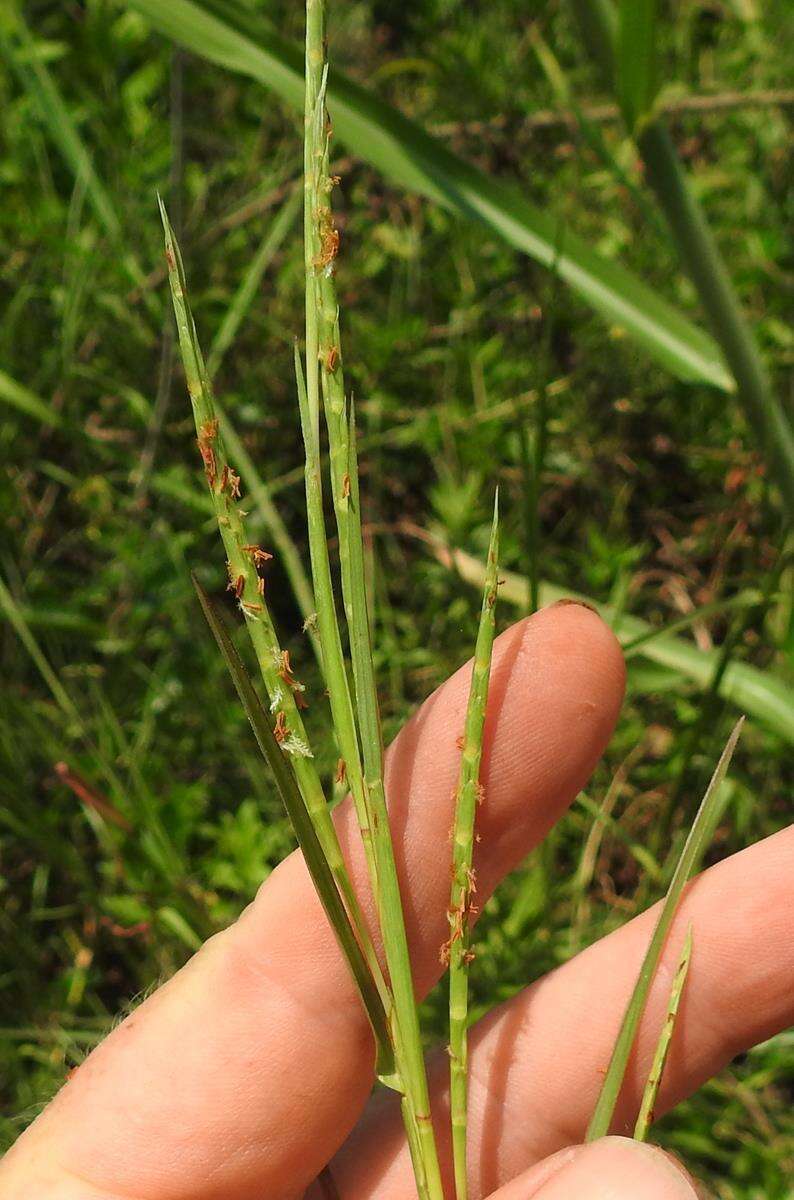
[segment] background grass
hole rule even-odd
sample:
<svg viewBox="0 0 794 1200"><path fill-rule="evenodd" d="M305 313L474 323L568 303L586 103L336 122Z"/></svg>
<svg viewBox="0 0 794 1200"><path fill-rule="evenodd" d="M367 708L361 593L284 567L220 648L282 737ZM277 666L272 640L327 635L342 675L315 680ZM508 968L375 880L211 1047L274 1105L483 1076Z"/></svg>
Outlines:
<svg viewBox="0 0 794 1200"><path fill-rule="evenodd" d="M176 52L110 0L30 2L24 15L113 207L116 240L67 166L28 86L19 47L0 59L0 404L2 416L0 573L7 584L0 635L3 718L0 733L0 1141L9 1144L112 1021L184 961L202 938L234 917L291 843L290 833L191 591L189 568L219 594L225 571L194 451L192 421L173 347L155 196L161 190L180 229L200 336L209 349L300 171L300 119L255 84ZM535 520L526 514L526 474L540 409L547 411L545 463L539 491L540 575L664 626L692 608L759 587L766 602L699 622L690 637L793 682L792 572L778 511L737 407L721 393L675 382L530 261L430 205L391 189L358 161L345 159L338 202L343 241L338 280L346 318L346 366L357 400L369 524L378 663L387 734L472 651L479 597L430 554L416 527L483 557L495 475L502 486L502 562L526 573ZM563 5L363 2L339 2L333 11L333 60L490 172L514 184L603 252L618 257L694 317L698 308L663 232L565 124L533 126L530 115L556 103L527 41L533 12L585 105L604 100ZM695 806L735 715L673 675L633 659L628 700L609 753L584 796L541 849L486 907L471 997L480 1012L623 921L662 893L668 852ZM785 401L794 357L790 106L770 105L678 114L672 128ZM301 326L302 254L297 225L273 255L217 371L217 390L304 553L302 463L290 341ZM786 1197L794 1165L794 1042L786 1034L737 1062L656 1129L724 1197ZM786 3L685 1L667 9L664 51L668 83L686 95L787 88L792 15ZM730 805L712 854L721 857L790 819L791 746L756 723L748 725L732 769ZM297 607L278 559L268 574L272 609L301 676L320 692ZM636 183L637 165L615 122L602 125L611 151ZM336 759L318 703L306 715L329 774ZM293 4L261 5L285 33L300 37L302 15ZM31 637L67 692L58 702L29 654ZM619 824L592 838L594 806L607 799ZM430 1033L444 1029L445 996L428 1001Z"/></svg>

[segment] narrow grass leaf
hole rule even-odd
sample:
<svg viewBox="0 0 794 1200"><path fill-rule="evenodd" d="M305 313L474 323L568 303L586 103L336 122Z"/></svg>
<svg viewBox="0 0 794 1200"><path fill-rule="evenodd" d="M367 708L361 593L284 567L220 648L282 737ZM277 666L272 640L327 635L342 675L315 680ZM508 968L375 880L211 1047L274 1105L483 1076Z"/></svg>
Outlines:
<svg viewBox="0 0 794 1200"><path fill-rule="evenodd" d="M193 582L208 624L221 651L262 753L272 772L278 791L289 817L315 887L356 983L376 1040L379 1070L388 1072L393 1068L391 1043L387 1017L379 991L359 943L311 817L307 810L290 760L277 740L269 719L238 654L211 600L194 575Z"/></svg>
<svg viewBox="0 0 794 1200"><path fill-rule="evenodd" d="M63 417L49 404L26 387L19 383L4 371L0 370L0 399L10 406L44 424L59 427L63 425Z"/></svg>
<svg viewBox="0 0 794 1200"><path fill-rule="evenodd" d="M733 596L698 607L662 627L656 628L651 627L644 633L623 642L624 657L628 658L659 636L670 636L675 635L713 617L722 616L729 612L752 608L763 602L765 598L760 590L748 588Z"/></svg>
<svg viewBox="0 0 794 1200"><path fill-rule="evenodd" d="M207 356L207 373L210 379L214 379L250 308L265 273L282 245L296 218L300 207L301 191L297 187L288 197L270 226L259 248L253 257L215 335Z"/></svg>
<svg viewBox="0 0 794 1200"><path fill-rule="evenodd" d="M394 182L429 198L458 215L480 222L515 248L552 268L608 322L625 329L659 362L683 380L706 382L728 392L734 384L712 339L625 268L596 254L585 242L567 233L563 253L557 255L557 217L531 205L525 198L460 158L412 121L339 72L329 72L328 95L333 106L335 129L340 139ZM303 104L303 64L300 49L281 38L264 18L226 0L124 0L128 6L143 14L155 29L204 58L258 80L296 107Z"/></svg>
<svg viewBox="0 0 794 1200"><path fill-rule="evenodd" d="M622 613L617 617L612 607L548 581L541 581L540 604L547 605L564 598L580 600L594 608L613 629L622 645L631 644L633 655L678 672L703 692L711 687L720 663L720 650L704 651L684 639L656 629L647 622L630 614ZM719 680L719 695L766 726L789 743L794 745L794 691L789 684L769 671L763 671L747 663L731 661ZM441 562L453 569L467 582L479 589L483 584L484 570L481 561L466 552L452 548L434 537L429 540ZM501 571L500 599L524 611L529 600L529 584L525 577L510 571Z"/></svg>
<svg viewBox="0 0 794 1200"><path fill-rule="evenodd" d="M666 1016L654 1055L634 1131L634 1138L641 1141L647 1140L650 1127L653 1122L657 1097L673 1037L677 1016L690 965L693 939L691 923L687 933L671 989Z"/></svg>
<svg viewBox="0 0 794 1200"><path fill-rule="evenodd" d="M687 882L698 868L719 819L722 803L722 786L742 728L743 717L733 729L706 791L677 864L634 989L626 1010L592 1119L587 1130L587 1140L592 1141L608 1133L650 987L664 946L665 940Z"/></svg>
<svg viewBox="0 0 794 1200"><path fill-rule="evenodd" d="M0 576L0 614L4 614L48 687L60 709L81 733L85 733L85 726L78 709L71 697L60 681L57 674L50 665L32 633L21 609L2 578Z"/></svg>
<svg viewBox="0 0 794 1200"><path fill-rule="evenodd" d="M495 625L495 613L498 585L498 496L497 492L486 564L482 604L466 715L453 830L452 881L448 914L450 929L449 939L442 951L442 961L449 961L450 1104L455 1188L456 1200L467 1200L468 1048L468 988L469 966L472 958L470 924L476 880L472 865L477 807L483 800L480 771Z"/></svg>
<svg viewBox="0 0 794 1200"><path fill-rule="evenodd" d="M626 124L631 131L636 132L651 112L657 89L656 33L657 0L620 0L617 48L617 67L616 90Z"/></svg>

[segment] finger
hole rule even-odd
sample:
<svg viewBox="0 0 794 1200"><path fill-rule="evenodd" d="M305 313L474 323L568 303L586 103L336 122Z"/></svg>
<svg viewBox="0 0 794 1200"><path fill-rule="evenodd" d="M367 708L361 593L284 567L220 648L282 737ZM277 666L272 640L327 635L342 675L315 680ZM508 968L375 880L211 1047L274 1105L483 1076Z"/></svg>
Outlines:
<svg viewBox="0 0 794 1200"><path fill-rule="evenodd" d="M53 1159L106 1192L150 1200L273 1200L300 1192L344 1138L363 1107L371 1085L373 1048L361 1007L300 858L295 855L274 872L239 923L215 939L179 975L124 1022L86 1062L0 1169L0 1181ZM512 628L496 641L483 770L486 797L481 812L477 865L481 894L486 895L542 836L585 781L609 737L622 697L623 668L614 638L596 616L581 606L555 606ZM402 732L390 755L388 774L391 818L418 989L424 993L439 974L439 948L445 936L452 795L460 760L456 740L462 730L470 675L469 665L437 692ZM364 903L368 903L363 857L349 806L339 818L340 837Z"/></svg>
<svg viewBox="0 0 794 1200"><path fill-rule="evenodd" d="M698 1192L693 1182L680 1165L659 1149L640 1142L618 1137L609 1137L585 1146L571 1147L547 1160L493 1193L488 1200L697 1200Z"/></svg>
<svg viewBox="0 0 794 1200"><path fill-rule="evenodd" d="M470 1040L469 1136L471 1200L477 1200L560 1148L581 1142L594 1108L618 1029L658 914L657 905L498 1008L473 1029ZM631 1131L667 1005L670 986L688 925L692 922L695 946L657 1105L660 1114L690 1094L740 1052L794 1024L794 825L711 868L689 886L670 932L641 1025L612 1128L618 1133ZM372 1104L331 1167L342 1200L392 1200L410 1194L411 1172L398 1115L387 1100ZM431 1065L434 1112L439 1141L449 1162L446 1055L435 1055Z"/></svg>

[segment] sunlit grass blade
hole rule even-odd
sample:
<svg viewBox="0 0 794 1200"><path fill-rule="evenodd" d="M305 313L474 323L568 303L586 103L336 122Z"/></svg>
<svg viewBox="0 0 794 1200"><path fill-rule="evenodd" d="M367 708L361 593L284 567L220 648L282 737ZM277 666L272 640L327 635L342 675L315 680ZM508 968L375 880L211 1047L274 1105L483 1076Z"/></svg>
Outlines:
<svg viewBox="0 0 794 1200"><path fill-rule="evenodd" d="M305 806L290 758L285 753L240 658L209 597L194 575L193 582L207 621L221 651L262 753L272 772L278 791L289 817L315 887L357 985L376 1040L379 1069L388 1073L393 1069L391 1043L387 1015L378 988L357 938L313 822Z"/></svg>
<svg viewBox="0 0 794 1200"><path fill-rule="evenodd" d="M612 607L548 581L541 581L539 598L542 606L565 598L578 599L594 608L613 629L621 644L631 643L632 654L678 673L702 691L711 688L719 664L720 649L705 651L681 638L656 629L647 622L630 614L621 613L618 619ZM794 691L789 684L769 671L763 671L745 662L732 661L721 676L718 690L720 696L765 725L789 743L794 745ZM464 551L453 548L433 537L428 537L439 559L478 590L483 586L484 568L480 560ZM502 570L501 575L500 599L523 611L527 609L530 591L527 579L516 573Z"/></svg>
<svg viewBox="0 0 794 1200"><path fill-rule="evenodd" d="M625 268L600 256L574 234L566 234L564 252L557 256L558 218L531 205L524 197L470 165L393 108L340 73L331 70L327 86L338 136L355 152L401 186L420 193L466 219L479 221L515 248L556 271L608 322L626 329L660 363L684 380L706 382L727 391L734 384L712 339ZM303 64L300 50L280 37L266 19L226 0L126 0L127 5L142 13L157 30L203 57L256 79L299 108L303 103Z"/></svg>
<svg viewBox="0 0 794 1200"><path fill-rule="evenodd" d="M442 951L442 959L449 962L450 1103L454 1175L456 1200L468 1200L467 1161L468 1071L468 987L469 965L472 958L470 920L476 887L473 859L476 811L483 799L480 770L495 624L495 613L498 585L498 496L497 492L487 558L483 596L465 724L453 833L452 880L449 909L450 937Z"/></svg>
<svg viewBox="0 0 794 1200"><path fill-rule="evenodd" d="M698 867L714 832L722 807L722 786L742 728L743 718L734 727L713 774L677 864L641 967L638 979L627 1007L593 1115L587 1131L587 1140L592 1141L607 1134L622 1085L626 1069L652 981L672 922L686 884Z"/></svg>
<svg viewBox="0 0 794 1200"><path fill-rule="evenodd" d="M690 965L693 939L692 927L690 923L671 989L665 1021L658 1041L642 1100L634 1131L634 1138L642 1141L646 1140L653 1121L656 1102L674 1032L678 1012Z"/></svg>
<svg viewBox="0 0 794 1200"><path fill-rule="evenodd" d="M757 589L747 588L736 594L715 602L695 607L691 611L659 628L650 628L645 632L623 642L624 657L629 658L642 650L640 649L659 636L672 636L684 631L701 622L706 621L716 616L723 616L728 613L750 609L757 606L765 600L764 594Z"/></svg>
<svg viewBox="0 0 794 1200"><path fill-rule="evenodd" d="M83 734L87 732L81 715L71 696L61 682L56 671L52 667L41 649L12 593L0 575L0 615L4 615L14 630L21 643L42 677L59 707L70 722Z"/></svg>
<svg viewBox="0 0 794 1200"><path fill-rule="evenodd" d="M59 412L28 388L18 382L5 372L0 369L0 399L18 411L46 425L57 427L63 426L63 417Z"/></svg>

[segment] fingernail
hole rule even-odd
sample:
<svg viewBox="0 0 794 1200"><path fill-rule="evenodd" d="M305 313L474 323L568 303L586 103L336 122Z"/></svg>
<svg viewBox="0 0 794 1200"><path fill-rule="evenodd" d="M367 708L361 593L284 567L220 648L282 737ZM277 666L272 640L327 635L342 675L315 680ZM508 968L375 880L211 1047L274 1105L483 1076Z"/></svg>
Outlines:
<svg viewBox="0 0 794 1200"><path fill-rule="evenodd" d="M611 1200L624 1197L628 1200L697 1200L697 1194L687 1175L663 1152L647 1144L623 1138L611 1137L592 1143L562 1165L541 1183L538 1189L528 1192L532 1200Z"/></svg>
<svg viewBox="0 0 794 1200"><path fill-rule="evenodd" d="M554 602L550 607L573 606L582 607L597 614L598 611L595 605L582 599L563 597Z"/></svg>

